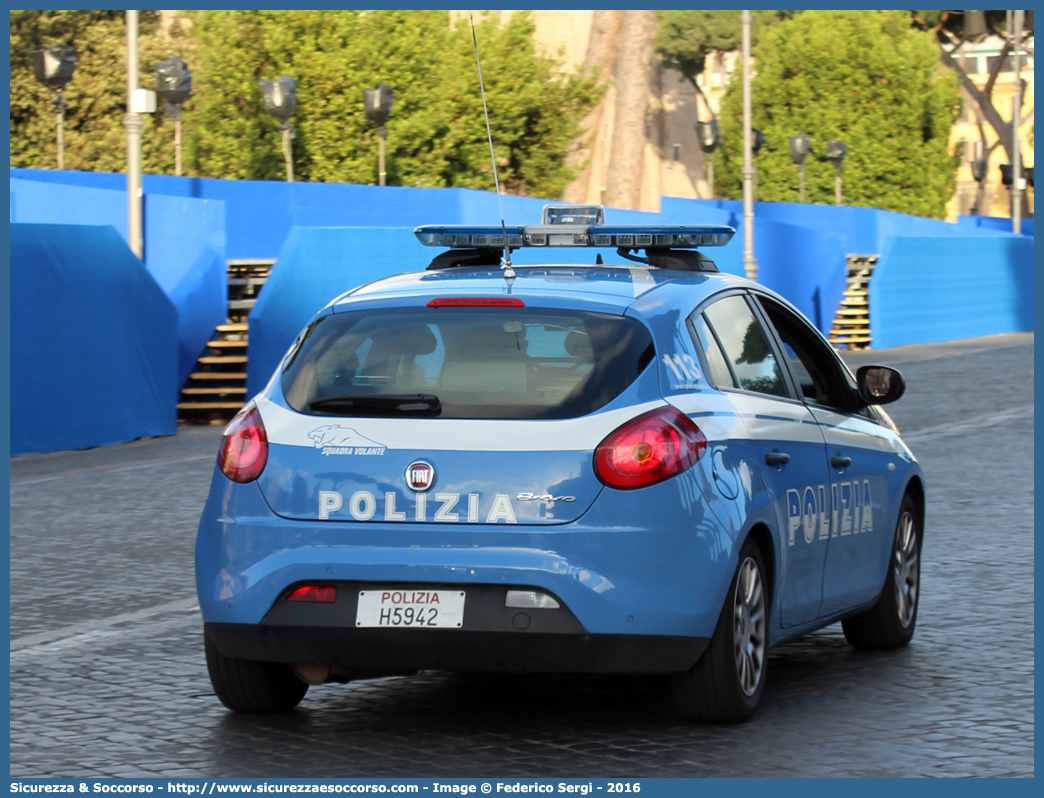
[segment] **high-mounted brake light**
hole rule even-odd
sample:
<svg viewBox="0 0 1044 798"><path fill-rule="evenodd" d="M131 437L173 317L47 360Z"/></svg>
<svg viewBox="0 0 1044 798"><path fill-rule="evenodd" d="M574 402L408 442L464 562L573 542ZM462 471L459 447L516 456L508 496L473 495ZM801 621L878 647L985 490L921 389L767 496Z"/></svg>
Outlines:
<svg viewBox="0 0 1044 798"><path fill-rule="evenodd" d="M696 463L705 450L707 443L705 436L687 416L675 408L667 407L653 410L638 417L625 424L606 437L596 449L594 459L595 473L604 484L619 489L632 489L655 484L681 473Z"/></svg>
<svg viewBox="0 0 1044 798"><path fill-rule="evenodd" d="M287 597L287 601L300 602L327 603L334 603L336 600L336 585L305 585L294 590Z"/></svg>
<svg viewBox="0 0 1044 798"><path fill-rule="evenodd" d="M452 307L525 307L524 302L518 298L508 297L451 297L434 299L427 304L429 308Z"/></svg>
<svg viewBox="0 0 1044 798"><path fill-rule="evenodd" d="M256 406L252 402L240 410L225 429L219 453L218 464L223 474L230 480L241 483L248 483L258 478L263 471L267 462L268 444L265 428Z"/></svg>

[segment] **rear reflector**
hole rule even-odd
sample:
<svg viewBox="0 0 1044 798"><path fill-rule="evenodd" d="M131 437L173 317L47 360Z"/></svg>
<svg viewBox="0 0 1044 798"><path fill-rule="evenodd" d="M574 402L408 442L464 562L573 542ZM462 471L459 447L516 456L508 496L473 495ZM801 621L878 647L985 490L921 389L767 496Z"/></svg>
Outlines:
<svg viewBox="0 0 1044 798"><path fill-rule="evenodd" d="M531 591L509 590L506 596L505 607L511 608L534 609L552 609L559 608L560 604L551 596L545 593L536 591Z"/></svg>
<svg viewBox="0 0 1044 798"><path fill-rule="evenodd" d="M525 307L524 303L519 299L511 297L451 297L434 299L427 304L428 308L451 307Z"/></svg>
<svg viewBox="0 0 1044 798"><path fill-rule="evenodd" d="M328 603L334 603L336 599L336 586L332 585L307 585L298 588L291 592L287 598L288 601L301 602Z"/></svg>

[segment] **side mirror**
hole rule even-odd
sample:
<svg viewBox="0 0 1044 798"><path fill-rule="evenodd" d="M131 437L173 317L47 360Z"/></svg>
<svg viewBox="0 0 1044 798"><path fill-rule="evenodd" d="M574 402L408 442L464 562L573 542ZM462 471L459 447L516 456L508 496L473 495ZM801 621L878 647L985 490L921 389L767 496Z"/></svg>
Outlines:
<svg viewBox="0 0 1044 798"><path fill-rule="evenodd" d="M890 403L899 399L905 393L905 382L900 372L889 367L874 365L867 365L859 368L857 372L856 379L860 397L867 405L881 405Z"/></svg>

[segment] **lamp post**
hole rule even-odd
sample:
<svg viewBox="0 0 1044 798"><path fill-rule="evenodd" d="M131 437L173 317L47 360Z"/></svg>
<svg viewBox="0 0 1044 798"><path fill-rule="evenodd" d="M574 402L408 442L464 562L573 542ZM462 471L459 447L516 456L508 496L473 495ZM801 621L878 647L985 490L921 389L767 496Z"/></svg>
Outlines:
<svg viewBox="0 0 1044 798"><path fill-rule="evenodd" d="M827 150L826 157L834 163L836 171L835 184L835 204L839 207L842 203L842 174L843 162L847 152L847 147L842 141L836 140L830 140L827 145Z"/></svg>
<svg viewBox="0 0 1044 798"><path fill-rule="evenodd" d="M710 198L714 198L714 177L715 151L720 143L720 136L718 122L715 118L705 122L698 121L695 126L697 135L702 152L710 156L707 160L707 180Z"/></svg>
<svg viewBox="0 0 1044 798"><path fill-rule="evenodd" d="M789 137L789 146L791 161L798 166L799 176L799 203L805 203L805 169L804 162L806 157L810 152L810 141L808 136L804 134Z"/></svg>
<svg viewBox="0 0 1044 798"><path fill-rule="evenodd" d="M1021 233L1021 207L1022 193L1025 187L1025 182L1022 175L1020 133L1019 128L1022 100L1022 82L1020 77L1022 36L1024 20L1024 10L1014 10L1014 82L1013 115L1012 119L1013 149L1012 157L1014 173L1013 177L1012 200L1013 233L1017 234Z"/></svg>
<svg viewBox="0 0 1044 798"><path fill-rule="evenodd" d="M980 215L984 197L984 182L988 173L988 162L985 157L985 142L981 140L974 142L974 158L969 164L971 173L973 178L977 184L976 195L974 204L971 210L972 215Z"/></svg>
<svg viewBox="0 0 1044 798"><path fill-rule="evenodd" d="M751 76L750 74L751 24L750 10L743 10L741 15L742 27L742 89L743 111L743 143L744 163L742 171L743 181L744 233L744 246L743 263L747 279L756 280L758 269L754 253L753 230L754 217L753 206L752 126Z"/></svg>
<svg viewBox="0 0 1044 798"><path fill-rule="evenodd" d="M296 109L296 83L290 76L283 75L277 80L261 80L260 85L263 93L264 109L267 113L281 123L279 129L282 134L282 147L286 165L287 182L293 182L293 169L291 140L294 136L293 128L288 121Z"/></svg>
<svg viewBox="0 0 1044 798"><path fill-rule="evenodd" d="M37 81L56 92L52 102L56 119L57 147L57 161L59 170L64 170L64 112L67 107L62 91L72 78L75 67L76 57L73 48L69 45L58 44L47 49L32 52L34 75Z"/></svg>
<svg viewBox="0 0 1044 798"><path fill-rule="evenodd" d="M758 156L765 143L765 139L764 135L760 129L752 128L752 142L751 147L753 159L753 201L757 201L758 196L759 178Z"/></svg>
<svg viewBox="0 0 1044 798"><path fill-rule="evenodd" d="M368 120L377 127L377 133L379 141L379 164L378 177L380 186L385 186L386 182L385 151L387 130L386 132L385 124L391 112L393 101L393 94L391 88L382 83L376 89L367 89L363 90L364 109Z"/></svg>
<svg viewBox="0 0 1044 798"><path fill-rule="evenodd" d="M182 105L191 94L191 74L185 62L179 56L174 56L155 65L157 93L165 102L165 116L174 122L175 128L175 176L180 176L182 172L182 138L181 134L182 112Z"/></svg>
<svg viewBox="0 0 1044 798"><path fill-rule="evenodd" d="M156 107L156 95L153 91L139 88L138 55L139 11L135 10L126 10L127 83L127 112L122 119L127 132L127 183L128 205L128 245L138 258L144 258L142 200L141 130L143 125L143 113L153 113Z"/></svg>

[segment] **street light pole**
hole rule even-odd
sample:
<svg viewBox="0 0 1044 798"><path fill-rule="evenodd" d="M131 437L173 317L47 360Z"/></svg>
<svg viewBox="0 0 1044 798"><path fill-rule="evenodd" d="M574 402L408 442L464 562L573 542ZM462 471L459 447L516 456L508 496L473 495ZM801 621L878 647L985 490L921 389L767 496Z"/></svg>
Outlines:
<svg viewBox="0 0 1044 798"><path fill-rule="evenodd" d="M56 120L57 140L57 161L59 170L64 170L64 114L67 104L61 92L57 92L54 100Z"/></svg>
<svg viewBox="0 0 1044 798"><path fill-rule="evenodd" d="M363 90L364 111L368 120L377 127L377 134L379 142L378 162L378 186L386 186L386 141L387 131L385 126L393 105L393 93L390 87L382 83L375 89L367 89Z"/></svg>
<svg viewBox="0 0 1044 798"><path fill-rule="evenodd" d="M378 129L377 133L379 140L379 186L385 186L386 182L386 168L385 164L386 144L386 139L387 133L386 128L382 126Z"/></svg>
<svg viewBox="0 0 1044 798"><path fill-rule="evenodd" d="M705 155L706 175L710 198L714 199L714 176L715 152L720 142L720 137L717 119L712 119L706 122L697 121L695 127L701 148Z"/></svg>
<svg viewBox="0 0 1044 798"><path fill-rule="evenodd" d="M1022 90L1020 72L1021 63L1020 52L1024 19L1024 10L1014 10L1014 74L1015 88L1013 104L1013 154L1012 216L1013 222L1013 232L1017 234L1021 233L1021 219L1023 183L1019 126L1022 101Z"/></svg>
<svg viewBox="0 0 1044 798"><path fill-rule="evenodd" d="M34 74L38 82L56 91L52 100L55 116L57 140L57 166L60 171L65 168L64 151L64 113L68 105L62 92L65 86L71 81L76 61L74 50L70 45L58 44L46 49L32 52Z"/></svg>
<svg viewBox="0 0 1044 798"><path fill-rule="evenodd" d="M799 202L803 204L805 201L805 172L804 161L810 151L810 142L807 135L803 133L797 136L791 136L789 139L789 148L792 161L798 168L799 176Z"/></svg>
<svg viewBox="0 0 1044 798"><path fill-rule="evenodd" d="M742 22L742 89L743 111L743 146L744 164L742 169L743 187L744 245L743 263L747 279L756 280L758 272L757 263L754 254L754 230L752 145L752 111L750 65L750 36L751 16L749 10L743 10L741 18Z"/></svg>
<svg viewBox="0 0 1044 798"><path fill-rule="evenodd" d="M165 102L165 118L174 123L175 163L175 176L181 176L182 170L182 105L191 95L191 74L186 63L177 55L155 65L157 93Z"/></svg>
<svg viewBox="0 0 1044 798"><path fill-rule="evenodd" d="M294 132L288 120L296 109L296 82L289 76L283 75L277 80L260 80L264 103L264 110L274 118L282 123L279 128L282 138L282 146L286 167L287 182L294 182L291 141L294 136Z"/></svg>
<svg viewBox="0 0 1044 798"><path fill-rule="evenodd" d="M175 176L181 176L182 172L182 144L181 127L180 108L178 117L175 121Z"/></svg>
<svg viewBox="0 0 1044 798"><path fill-rule="evenodd" d="M834 163L836 171L835 182L835 204L839 207L842 203L842 175L843 163L847 152L847 148L843 141L835 140L830 140L827 145L827 152L826 157Z"/></svg>
<svg viewBox="0 0 1044 798"><path fill-rule="evenodd" d="M133 105L134 92L139 88L138 69L138 32L139 12L135 10L126 10L127 61L127 112L122 120L127 132L127 184L128 206L128 241L130 248L138 258L143 258L141 166L141 132L143 121L141 114L134 112Z"/></svg>
<svg viewBox="0 0 1044 798"><path fill-rule="evenodd" d="M291 140L294 135L292 127L287 122L279 127L282 134L282 144L286 168L287 182L291 183L294 182L293 163L292 157Z"/></svg>

